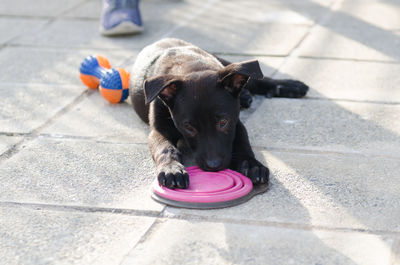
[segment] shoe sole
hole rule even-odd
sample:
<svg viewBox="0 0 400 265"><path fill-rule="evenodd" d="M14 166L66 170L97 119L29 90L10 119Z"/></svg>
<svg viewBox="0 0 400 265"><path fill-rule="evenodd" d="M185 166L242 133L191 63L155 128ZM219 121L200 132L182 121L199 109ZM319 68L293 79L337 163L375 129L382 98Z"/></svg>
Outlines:
<svg viewBox="0 0 400 265"><path fill-rule="evenodd" d="M122 22L116 26L110 29L105 29L105 28L101 26L100 29L100 33L105 36L125 35L131 34L135 34L139 33L143 31L143 27L141 26L139 26L129 21L124 21Z"/></svg>

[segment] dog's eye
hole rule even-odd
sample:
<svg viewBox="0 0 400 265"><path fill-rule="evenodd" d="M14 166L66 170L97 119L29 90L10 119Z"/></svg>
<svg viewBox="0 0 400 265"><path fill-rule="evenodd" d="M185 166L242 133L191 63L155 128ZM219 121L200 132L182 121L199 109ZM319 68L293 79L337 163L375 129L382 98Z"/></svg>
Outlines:
<svg viewBox="0 0 400 265"><path fill-rule="evenodd" d="M197 133L197 130L192 126L188 123L185 123L184 126L184 128L186 132L190 137L194 137Z"/></svg>
<svg viewBox="0 0 400 265"><path fill-rule="evenodd" d="M223 130L227 128L229 123L230 122L226 119L222 119L218 121L217 125L218 129Z"/></svg>

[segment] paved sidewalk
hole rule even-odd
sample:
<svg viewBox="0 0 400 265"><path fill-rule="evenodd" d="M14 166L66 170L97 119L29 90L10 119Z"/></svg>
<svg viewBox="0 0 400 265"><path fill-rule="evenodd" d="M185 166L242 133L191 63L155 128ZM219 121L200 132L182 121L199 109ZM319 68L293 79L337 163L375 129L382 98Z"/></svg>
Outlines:
<svg viewBox="0 0 400 265"><path fill-rule="evenodd" d="M101 3L97 0L1 0L0 11L0 167L0 264L300 264L365 264L400 265L400 0L282 0L260 1L216 0L144 0L141 4L145 30L141 35L121 38L104 38L98 32ZM130 68L141 48L163 37L182 38L230 60L239 61L257 57L265 74L277 78L297 78L310 85L311 90L306 99L269 99L257 97L252 107L242 115L258 158L270 166L271 174L271 190L242 205L220 210L189 210L166 207L151 200L149 191L154 175L154 166L147 148L148 127L139 120L129 103L110 105L96 92L87 91L78 78L79 63L89 54L102 53L115 66Z"/></svg>

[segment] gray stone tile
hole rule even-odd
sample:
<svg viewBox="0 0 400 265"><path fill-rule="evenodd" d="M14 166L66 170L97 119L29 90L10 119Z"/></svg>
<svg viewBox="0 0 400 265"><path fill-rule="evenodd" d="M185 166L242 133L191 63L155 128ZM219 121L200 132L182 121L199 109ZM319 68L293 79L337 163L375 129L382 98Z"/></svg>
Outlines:
<svg viewBox="0 0 400 265"><path fill-rule="evenodd" d="M173 27L164 32L163 36L175 37L184 39L212 52L237 53L248 53L282 55L287 54L298 42L303 37L312 21L306 16L297 14L293 8L286 7L282 4L275 3L275 5L260 5L259 3L250 1L240 3L227 1L221 1L213 3L209 6L210 1L206 4L195 1L191 1L184 12L180 9L172 9L168 12L169 16L165 20L170 20L176 17L183 17ZM252 16L245 15L249 13L255 13ZM284 6L284 11L280 10Z"/></svg>
<svg viewBox="0 0 400 265"><path fill-rule="evenodd" d="M0 77L0 83L35 83L80 85L84 88L79 78L79 67L84 58L92 54L101 54L107 58L113 67L120 67L123 62L128 58L137 54L137 50L129 49L103 51L88 49L79 50L75 49L69 49L49 48L45 49L32 47L31 48L23 47L8 47L0 51L0 61L3 62L0 66L0 70L2 74Z"/></svg>
<svg viewBox="0 0 400 265"><path fill-rule="evenodd" d="M243 222L255 222L259 224L279 224L292 226L319 227L380 231L399 232L400 226L397 220L400 218L400 186L398 180L400 172L400 164L399 159L391 159L376 157L366 157L359 155L349 155L293 152L287 151L270 151L256 150L258 159L271 168L271 185L270 190L241 205L225 209L204 211L198 210L191 210L168 207L165 213L168 216L204 216L221 220L239 220Z"/></svg>
<svg viewBox="0 0 400 265"><path fill-rule="evenodd" d="M84 136L97 137L95 139L110 142L114 142L147 143L147 139L149 131L147 125L141 121L134 111L128 98L125 103L119 104L109 104L97 90L91 95L76 106L66 114L61 117L52 125L42 132L46 134Z"/></svg>
<svg viewBox="0 0 400 265"><path fill-rule="evenodd" d="M400 157L400 142L399 105L392 105L350 102L322 100L304 100L275 99L271 100L265 100L246 122L252 145L281 148L294 148L315 150L392 156Z"/></svg>
<svg viewBox="0 0 400 265"><path fill-rule="evenodd" d="M4 153L5 152L15 144L22 140L22 137L20 137L10 136L0 135L0 154Z"/></svg>
<svg viewBox="0 0 400 265"><path fill-rule="evenodd" d="M208 6L196 1L190 2L175 2L161 3L157 2L143 3L143 13L145 30L142 34L121 38L110 38L102 37L98 32L99 20L77 20L65 19L57 20L41 32L37 34L29 34L18 39L13 42L19 44L78 47L119 48L141 48L163 36L177 35L190 41L193 34L201 39L203 32L208 39L212 38L214 43L214 37L217 33L225 44L233 40L237 40L229 46L235 51L259 52L274 49L271 53L287 53L304 34L307 28L300 25L310 25L313 21L305 15L296 14L296 8L308 9L302 6L293 8L285 7L285 11L280 10L283 5L266 5L256 8L260 4L253 2L245 5L231 4L227 2L216 3ZM96 2L88 2L71 11L67 16L96 18L100 10ZM233 49L236 45L247 46L248 39L252 39L257 36L258 41L252 41L251 49ZM243 9L258 13L253 16L244 16ZM242 22L246 17L253 25L248 28L247 23ZM273 25L269 23L288 23L294 25ZM221 23L221 19L227 20L224 27ZM275 42L280 43L281 48L276 48ZM246 42L241 41L239 37L246 37ZM214 51L215 45L206 47ZM320 14L316 12L310 12L311 16ZM263 41L269 40L267 47ZM225 16L220 15L223 11Z"/></svg>
<svg viewBox="0 0 400 265"><path fill-rule="evenodd" d="M392 251L391 264L395 265L399 265L400 263L400 238L396 238L392 246Z"/></svg>
<svg viewBox="0 0 400 265"><path fill-rule="evenodd" d="M45 0L36 0L34 4L29 0L2 0L2 4L0 7L0 15L30 16L36 17L40 16L49 17L56 17L62 13L74 7L83 2L82 0L67 0L69 1L55 0L51 1Z"/></svg>
<svg viewBox="0 0 400 265"><path fill-rule="evenodd" d="M154 218L146 217L140 217L103 213L95 213L64 211L52 211L41 208L9 207L0 206L0 248L1 264L119 264L123 258L153 223Z"/></svg>
<svg viewBox="0 0 400 265"><path fill-rule="evenodd" d="M32 45L58 47L96 48L99 49L128 49L141 48L159 39L164 33L175 25L175 21L161 20L148 21L145 30L141 34L122 37L116 37L112 38L102 36L99 32L99 21L89 20L82 20L60 19L55 21L38 33L34 34L27 34L16 39L11 43L22 45Z"/></svg>
<svg viewBox="0 0 400 265"><path fill-rule="evenodd" d="M299 24L308 25L312 24L314 20L318 20L323 15L323 12L317 11L306 1L269 1L268 4L262 4L258 1L248 1L244 2L234 1L219 1L214 3L207 13L213 12L217 14L221 14L225 17L232 16L243 21L250 22L270 22L288 24ZM145 27L153 18L171 20L172 17L189 15L204 6L204 2L192 1L165 1L158 0L154 1L140 1L140 8ZM63 16L70 17L98 19L101 12L102 5L97 1L88 1ZM329 1L321 1L320 4L324 6L329 4Z"/></svg>
<svg viewBox="0 0 400 265"><path fill-rule="evenodd" d="M391 240L380 236L353 232L348 233L316 230L298 230L274 227L253 226L241 224L218 223L178 220L170 220L160 225L157 230L148 236L145 242L139 244L125 259L122 263L123 265L134 264L372 264L389 264Z"/></svg>
<svg viewBox="0 0 400 265"><path fill-rule="evenodd" d="M276 5L294 5L292 4L301 5L306 5L306 6L310 5L310 1L306 0L272 0L267 2L269 3L267 4ZM319 4L317 5L328 7L335 1L333 0L314 0L316 1L312 1L312 3ZM259 4L260 2L258 1L246 1L246 5L247 4L251 3L254 7L254 8L258 8L263 7ZM228 2L235 3L238 5L240 4L237 4L243 2L239 0L222 0L222 2Z"/></svg>
<svg viewBox="0 0 400 265"><path fill-rule="evenodd" d="M381 29L388 30L400 29L400 6L398 1L376 1L355 0L351 1L344 1L340 8L336 12L341 13L348 15L352 18L349 22L353 21L352 26L358 26L357 22L366 25L370 25ZM343 26L350 26L347 20L340 20L338 19L334 21L336 25L344 22Z"/></svg>
<svg viewBox="0 0 400 265"><path fill-rule="evenodd" d="M42 125L63 108L69 104L84 91L83 89L77 86L47 85L33 84L0 84L0 92L2 95L2 103L0 106L0 117L1 123L0 127L2 132L11 132L28 133Z"/></svg>
<svg viewBox="0 0 400 265"><path fill-rule="evenodd" d="M241 21L242 25L249 23L273 23L297 25L312 25L316 21L327 15L331 10L326 6L329 5L329 1L322 1L318 4L310 1L279 1L281 0L264 2L256 1L236 1L219 1L214 4L212 9L207 14L212 13L213 19L217 19L229 17L228 21L235 20Z"/></svg>
<svg viewBox="0 0 400 265"><path fill-rule="evenodd" d="M27 34L25 33L35 32L41 27L45 24L46 20L40 19L30 19L20 18L4 17L0 17L0 44L2 44L21 34Z"/></svg>
<svg viewBox="0 0 400 265"><path fill-rule="evenodd" d="M139 7L140 9L145 28L148 22L156 18L170 19L172 11L183 10L191 5L186 1L174 1L176 0L169 1L158 0L154 1L140 1ZM96 0L92 0L86 2L72 10L64 14L62 17L95 19L99 22L100 18L102 9L102 3Z"/></svg>
<svg viewBox="0 0 400 265"><path fill-rule="evenodd" d="M400 62L400 52L398 48L400 44L400 36L398 32L384 30L369 24L366 24L360 20L355 22L352 21L347 23L361 24L356 26L336 26L330 24L335 24L344 19L347 19L347 15L337 16L326 26L317 26L309 37L303 43L299 51L299 55L308 56L330 58L337 58L365 60L375 60L395 62Z"/></svg>
<svg viewBox="0 0 400 265"><path fill-rule="evenodd" d="M0 190L0 201L7 201L99 207L126 208L140 210L160 211L163 207L150 198L150 187L154 177L154 170L153 163L146 144L115 144L81 140L53 139L40 138L25 145L20 151L9 159L3 162L0 168L0 179L2 183Z"/></svg>
<svg viewBox="0 0 400 265"><path fill-rule="evenodd" d="M98 21L99 24L101 15L102 7L102 3L101 1L93 0L89 0L91 1L86 1L83 3L70 10L62 15L62 17L75 18L80 18L93 19Z"/></svg>
<svg viewBox="0 0 400 265"><path fill-rule="evenodd" d="M171 37L181 38L193 43L198 46L211 52L250 54L275 55L287 55L296 45L306 33L308 27L300 25L289 25L261 23L248 23L244 24L239 20L229 17L230 18L221 17L217 18L211 13L195 20L188 25L180 28L170 34Z"/></svg>
<svg viewBox="0 0 400 265"><path fill-rule="evenodd" d="M279 73L275 78L292 78L300 80L304 82L311 87L307 96L311 97L365 101L392 102L400 103L400 92L397 88L396 84L400 83L400 77L398 74L400 71L400 65L383 63L346 61L321 59L306 59L295 59L290 61L285 65L279 69Z"/></svg>

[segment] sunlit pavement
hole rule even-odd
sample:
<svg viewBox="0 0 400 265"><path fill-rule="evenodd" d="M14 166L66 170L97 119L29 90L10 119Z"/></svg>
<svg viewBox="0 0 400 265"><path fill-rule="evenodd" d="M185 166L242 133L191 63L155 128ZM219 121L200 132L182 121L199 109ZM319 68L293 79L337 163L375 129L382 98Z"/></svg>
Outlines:
<svg viewBox="0 0 400 265"><path fill-rule="evenodd" d="M141 35L115 38L102 37L98 31L101 2L96 0L2 0L0 6L0 175L0 264L375 264L400 265L400 2L396 0L333 0L209 1L152 0L140 2L145 30ZM277 78L292 78L304 81L312 88L305 99L268 99L258 95L250 109L242 113L256 156L271 168L271 189L240 206L217 210L190 210L167 207L152 201L149 190L154 177L154 167L147 145L148 128L135 114L129 102L113 105L106 102L97 91L88 91L78 78L79 64L89 54L102 54L110 60L112 66L130 68L141 48L163 37L182 38L231 61L258 59L265 74Z"/></svg>

